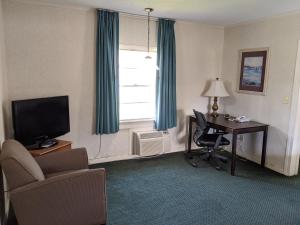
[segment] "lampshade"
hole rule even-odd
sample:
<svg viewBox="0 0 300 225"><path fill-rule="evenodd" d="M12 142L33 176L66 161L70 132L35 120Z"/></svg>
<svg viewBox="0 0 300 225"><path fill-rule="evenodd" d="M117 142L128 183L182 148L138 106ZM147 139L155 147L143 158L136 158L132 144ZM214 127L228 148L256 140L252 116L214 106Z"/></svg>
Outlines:
<svg viewBox="0 0 300 225"><path fill-rule="evenodd" d="M210 86L206 93L205 92L204 96L211 97L224 97L229 96L229 95L224 86L223 80L222 82L219 78L215 78L217 79L212 81Z"/></svg>

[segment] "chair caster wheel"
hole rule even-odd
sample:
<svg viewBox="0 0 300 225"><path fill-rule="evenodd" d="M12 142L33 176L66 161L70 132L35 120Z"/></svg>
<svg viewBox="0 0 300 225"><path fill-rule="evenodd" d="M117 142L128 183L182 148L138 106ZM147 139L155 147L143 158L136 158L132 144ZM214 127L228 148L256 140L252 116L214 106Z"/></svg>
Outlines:
<svg viewBox="0 0 300 225"><path fill-rule="evenodd" d="M193 159L193 155L191 154L187 154L185 155L187 159Z"/></svg>
<svg viewBox="0 0 300 225"><path fill-rule="evenodd" d="M199 166L195 163L191 163L192 166L196 168Z"/></svg>

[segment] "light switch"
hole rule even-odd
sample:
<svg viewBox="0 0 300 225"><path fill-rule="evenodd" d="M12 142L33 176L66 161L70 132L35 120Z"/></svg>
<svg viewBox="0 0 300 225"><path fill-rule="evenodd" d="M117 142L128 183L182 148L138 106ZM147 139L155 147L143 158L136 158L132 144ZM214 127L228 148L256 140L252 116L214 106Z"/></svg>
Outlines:
<svg viewBox="0 0 300 225"><path fill-rule="evenodd" d="M283 104L289 104L289 97L287 96L286 95L283 99Z"/></svg>

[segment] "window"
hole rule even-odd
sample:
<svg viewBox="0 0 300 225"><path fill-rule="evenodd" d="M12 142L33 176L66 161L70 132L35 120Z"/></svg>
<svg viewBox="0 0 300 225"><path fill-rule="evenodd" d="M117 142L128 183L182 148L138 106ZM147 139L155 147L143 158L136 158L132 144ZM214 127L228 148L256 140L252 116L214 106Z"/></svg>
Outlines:
<svg viewBox="0 0 300 225"><path fill-rule="evenodd" d="M153 59L144 59L148 52L142 51L120 50L119 58L120 62L119 78L120 84L120 121L128 120L149 119L153 119L155 115L155 93L156 71L155 65L156 61L156 53L151 51L150 55Z"/></svg>

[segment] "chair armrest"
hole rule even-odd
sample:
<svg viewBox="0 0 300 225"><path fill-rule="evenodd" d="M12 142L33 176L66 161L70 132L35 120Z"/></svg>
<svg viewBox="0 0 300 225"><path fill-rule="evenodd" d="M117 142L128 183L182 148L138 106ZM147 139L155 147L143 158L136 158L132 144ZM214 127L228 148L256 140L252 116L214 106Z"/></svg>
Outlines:
<svg viewBox="0 0 300 225"><path fill-rule="evenodd" d="M223 132L217 131L219 132L215 132L212 134L224 135L229 134L227 132Z"/></svg>
<svg viewBox="0 0 300 225"><path fill-rule="evenodd" d="M11 201L17 218L20 225L71 225L94 224L106 224L106 200L105 177L105 169L94 169L92 170L85 170L73 172L65 175L58 176L24 186L25 187L18 188L11 192Z"/></svg>
<svg viewBox="0 0 300 225"><path fill-rule="evenodd" d="M215 143L214 148L215 149L217 149L219 147L221 140L223 136L223 134L218 134L216 133L218 136Z"/></svg>
<svg viewBox="0 0 300 225"><path fill-rule="evenodd" d="M85 148L77 148L79 149L74 149L70 150L55 152L43 155L35 158L35 159L41 168L44 174L47 174L60 172L70 170L88 169L88 158L87 153Z"/></svg>

